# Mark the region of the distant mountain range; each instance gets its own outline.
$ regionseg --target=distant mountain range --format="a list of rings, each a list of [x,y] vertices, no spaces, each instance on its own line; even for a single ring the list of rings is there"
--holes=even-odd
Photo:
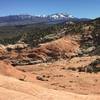
[[[77,18],[71,15],[63,13],[55,13],[57,14],[53,14],[45,16],[43,15],[44,16],[39,16],[25,15],[12,15],[8,16],[0,17],[0,26],[7,26],[20,25],[35,24],[40,23],[51,24],[55,24],[65,22],[80,21],[86,21],[91,19],[83,18]]]

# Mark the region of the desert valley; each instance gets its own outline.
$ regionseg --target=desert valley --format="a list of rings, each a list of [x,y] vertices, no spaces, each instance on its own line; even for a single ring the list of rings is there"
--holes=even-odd
[[[44,18],[40,17],[24,16],[26,15],[20,16],[11,16],[0,18],[0,100],[99,100],[100,98],[100,41],[100,18],[92,19],[79,19],[72,16],[65,15],[62,13],[54,15],[48,16]],[[15,18],[16,19],[14,22],[10,20]],[[66,17],[69,17],[69,20],[66,20]],[[65,19],[60,17],[65,17]],[[34,23],[34,21],[39,20]]]

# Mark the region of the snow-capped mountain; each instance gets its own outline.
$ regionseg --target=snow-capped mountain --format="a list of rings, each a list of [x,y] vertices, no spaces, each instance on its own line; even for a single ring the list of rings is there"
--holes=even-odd
[[[49,15],[46,17],[58,20],[59,19],[64,19],[75,18],[75,17],[69,14],[63,13],[58,13],[50,15]]]
[[[51,24],[55,24],[65,22],[76,21],[80,21],[84,19],[80,19],[73,16],[69,14],[65,13],[55,13],[57,14],[46,15],[48,16],[44,15],[39,15],[35,16],[29,15],[12,15],[8,16],[0,17],[0,26],[4,26],[15,25],[20,25],[33,24],[40,23]],[[86,18],[85,20],[87,20]]]

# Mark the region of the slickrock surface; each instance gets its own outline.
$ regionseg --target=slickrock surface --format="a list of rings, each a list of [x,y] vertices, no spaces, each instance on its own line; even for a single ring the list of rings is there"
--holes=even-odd
[[[16,79],[5,76],[0,75],[0,100],[68,100],[66,99],[71,100],[99,100],[100,98],[100,96],[98,95],[83,95],[71,93],[66,92],[62,91],[58,91],[50,89],[47,89],[43,87],[33,84],[34,83],[20,81]]]

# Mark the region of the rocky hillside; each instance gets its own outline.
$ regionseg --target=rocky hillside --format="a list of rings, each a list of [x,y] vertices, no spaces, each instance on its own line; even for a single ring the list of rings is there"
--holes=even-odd
[[[72,58],[76,56],[91,56],[100,55],[100,46],[99,48],[100,43],[99,38],[100,40],[100,33],[99,35],[100,29],[99,30],[100,24],[100,18],[93,20],[92,21],[71,23],[68,24],[64,23],[56,25],[43,27],[40,26],[40,27],[32,29],[32,27],[29,27],[29,29],[27,25],[27,31],[31,32],[29,33],[23,33],[19,38],[15,37],[10,39],[4,39],[0,41],[5,42],[6,42],[5,44],[7,45],[5,46],[1,45],[0,49],[1,55],[0,59],[8,59],[8,58],[13,62],[19,63],[22,62],[27,62],[24,64],[31,64],[40,62],[47,61],[57,60],[61,58],[66,59]],[[10,45],[8,44],[8,46],[6,43],[12,43],[13,40],[16,44]],[[5,52],[6,50],[6,54]],[[17,58],[17,62],[16,60]]]

